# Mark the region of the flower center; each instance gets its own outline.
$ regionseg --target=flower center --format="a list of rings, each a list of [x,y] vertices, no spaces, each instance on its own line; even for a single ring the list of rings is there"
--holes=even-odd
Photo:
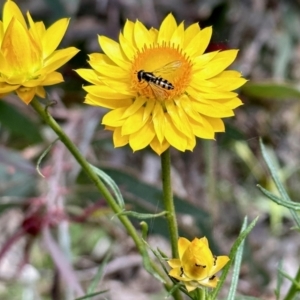
[[[145,46],[141,52],[138,52],[134,60],[131,75],[132,73],[132,80],[133,88],[137,91],[138,95],[144,96],[148,98],[152,98],[163,101],[163,100],[172,99],[184,92],[189,83],[191,75],[191,63],[187,57],[178,49],[176,49],[169,45],[160,45],[156,44],[149,47]]]

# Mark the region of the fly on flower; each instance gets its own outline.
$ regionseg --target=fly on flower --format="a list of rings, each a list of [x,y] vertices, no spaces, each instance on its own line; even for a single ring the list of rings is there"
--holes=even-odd
[[[164,74],[169,74],[175,71],[181,66],[181,62],[179,61],[174,61],[172,62],[167,64],[162,67],[155,70],[151,72],[149,72],[142,70],[138,71],[137,74],[138,81],[142,83],[143,81],[148,83],[148,84],[152,90],[154,95],[156,99],[162,99],[166,97],[166,90],[173,90],[174,88],[173,84],[166,79],[163,78]]]
[[[234,90],[243,85],[246,81],[237,70],[225,70],[236,58],[238,50],[215,51],[206,53],[206,49],[210,42],[212,31],[212,27],[200,28],[198,23],[193,24],[185,29],[183,21],[179,25],[171,13],[163,21],[159,29],[152,28],[148,29],[139,21],[134,22],[127,20],[117,42],[103,36],[99,36],[98,40],[103,53],[93,53],[89,55],[89,63],[92,69],[80,69],[76,72],[91,84],[83,87],[87,94],[85,100],[87,104],[105,107],[109,110],[101,120],[106,129],[113,131],[113,141],[115,147],[121,147],[128,144],[135,152],[149,146],[159,155],[171,146],[181,151],[193,150],[196,144],[196,137],[206,139],[215,139],[215,133],[226,131],[222,118],[234,116],[234,109],[243,104]]]

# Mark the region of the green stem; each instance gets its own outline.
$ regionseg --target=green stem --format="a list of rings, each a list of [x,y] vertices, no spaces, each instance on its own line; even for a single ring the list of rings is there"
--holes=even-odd
[[[178,229],[175,209],[172,190],[171,181],[171,166],[170,153],[169,149],[162,153],[161,157],[162,177],[163,191],[163,195],[164,209],[168,212],[167,217],[168,226],[170,237],[171,244],[172,248],[172,258],[178,258],[178,250],[177,246],[178,240]]]
[[[300,268],[299,268],[297,273],[296,276],[293,281],[295,282],[294,284],[293,282],[287,294],[284,298],[284,300],[291,300],[295,299],[296,294],[300,292],[299,289],[299,284],[298,287],[295,283],[300,283]]]
[[[204,140],[204,153],[206,165],[205,168],[205,173],[207,180],[207,192],[208,202],[211,203],[210,207],[213,218],[213,222],[217,220],[219,215],[219,211],[218,210],[219,206],[217,202],[216,191],[215,165],[216,161],[216,151],[214,143],[214,141],[208,140]]]
[[[69,138],[58,124],[41,104],[35,99],[30,103],[35,110],[41,117],[53,130],[57,134],[61,141],[68,149],[72,154],[82,168],[90,178],[97,188],[101,193],[113,211],[117,214],[119,219],[127,231],[134,241],[139,252],[144,256],[146,252],[145,246],[144,245],[136,230],[130,221],[127,217],[121,214],[122,210],[117,203],[104,184],[98,176],[92,169],[90,165],[82,155],[78,149]]]

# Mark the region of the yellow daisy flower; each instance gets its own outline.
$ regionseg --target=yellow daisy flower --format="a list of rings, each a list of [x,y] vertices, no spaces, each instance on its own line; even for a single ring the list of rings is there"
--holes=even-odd
[[[246,82],[238,71],[224,71],[236,58],[238,50],[216,51],[209,53],[204,53],[210,41],[212,33],[212,27],[200,29],[197,22],[185,29],[183,23],[177,25],[173,15],[169,14],[164,20],[158,30],[152,28],[148,30],[141,22],[126,21],[123,32],[119,36],[119,43],[104,36],[99,36],[99,43],[105,54],[94,53],[89,56],[89,63],[92,69],[77,69],[78,74],[93,85],[83,87],[88,94],[85,99],[85,103],[104,107],[111,110],[104,116],[102,122],[106,128],[113,131],[113,139],[115,147],[119,147],[129,144],[134,151],[142,149],[149,145],[159,155],[171,145],[181,151],[192,150],[195,146],[197,137],[214,140],[215,132],[224,132],[224,125],[221,118],[233,116],[233,109],[242,104],[236,93],[231,92]]]
[[[192,291],[201,286],[213,288],[217,286],[218,278],[214,275],[226,265],[229,260],[229,256],[214,256],[210,250],[207,238],[203,237],[204,238],[196,238],[191,242],[185,238],[179,238],[178,243],[179,259],[172,259],[167,262],[172,268],[169,273],[170,276],[175,278],[178,280],[183,282],[188,292]]]
[[[3,21],[0,22],[0,98],[8,93],[15,91],[22,101],[28,104],[36,94],[44,99],[46,90],[42,87],[59,83],[63,81],[61,73],[54,71],[73,57],[79,50],[73,47],[60,50],[56,50],[64,35],[69,22],[67,18],[59,20],[47,29],[42,22],[34,22],[31,17],[29,12],[27,12],[27,17],[30,28],[29,29],[24,18],[18,6],[13,1],[9,0],[4,4],[3,13]]]

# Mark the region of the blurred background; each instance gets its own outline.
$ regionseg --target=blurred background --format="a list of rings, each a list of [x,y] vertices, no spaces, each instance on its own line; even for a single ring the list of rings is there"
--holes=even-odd
[[[292,276],[297,272],[299,265],[299,239],[297,233],[290,228],[294,225],[287,209],[275,205],[259,192],[256,185],[260,184],[276,194],[276,190],[261,156],[259,141],[260,136],[278,169],[278,173],[291,198],[298,202],[300,191],[299,179],[300,141],[299,103],[300,53],[300,0],[177,0],[24,0],[16,2],[24,13],[29,10],[35,21],[43,20],[47,27],[60,18],[71,17],[70,25],[60,47],[75,46],[82,51],[61,69],[66,82],[47,89],[48,98],[44,103],[55,103],[48,109],[90,162],[103,170],[113,178],[121,189],[128,209],[140,212],[157,213],[161,211],[160,158],[149,149],[135,153],[128,147],[114,149],[110,132],[104,131],[101,122],[105,109],[83,105],[85,93],[81,86],[87,84],[72,70],[88,66],[88,53],[101,52],[96,35],[105,35],[116,40],[126,20],[140,20],[148,27],[158,27],[164,17],[171,11],[179,23],[184,20],[186,26],[196,22],[202,27],[213,26],[213,37],[207,51],[240,48],[238,57],[231,69],[239,70],[249,81],[239,92],[244,105],[235,110],[236,116],[225,121],[226,133],[218,134],[215,141],[198,140],[193,152],[181,153],[172,149],[172,175],[181,236],[189,238],[207,236],[215,255],[228,254],[233,243],[238,235],[245,215],[251,220],[259,215],[259,220],[246,242],[238,289],[240,295],[253,296],[263,299],[275,299],[277,268],[281,264],[285,272]],[[8,95],[0,104],[0,250],[0,299],[72,299],[71,287],[79,279],[85,290],[93,283],[95,291],[110,290],[92,299],[163,299],[166,294],[159,283],[144,271],[140,258],[131,240],[86,176],[82,174],[78,165],[52,131],[38,117],[30,106],[26,106],[14,95]],[[170,255],[170,245],[167,239],[168,232],[164,218],[146,220],[149,226],[149,244]],[[99,267],[108,259],[103,279],[99,280]],[[281,292],[285,294],[290,284],[284,281]],[[74,270],[69,269],[64,256],[72,262]],[[50,224],[51,232],[43,230],[45,224]],[[139,220],[133,219],[134,224],[139,228]],[[223,296],[228,295],[225,287]]]

